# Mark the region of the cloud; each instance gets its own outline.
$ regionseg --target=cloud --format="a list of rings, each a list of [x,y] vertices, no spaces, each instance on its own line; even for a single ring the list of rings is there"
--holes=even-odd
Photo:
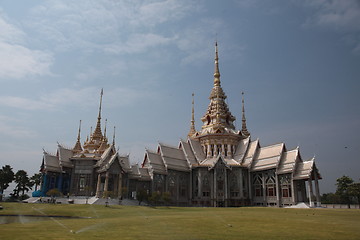
[[[134,9],[134,13],[129,20],[132,25],[139,25],[152,26],[170,21],[175,21],[183,18],[190,12],[197,11],[197,5],[193,2],[184,1],[168,0],[163,1],[158,1],[145,4],[141,5]]]
[[[184,51],[187,55],[182,60],[182,64],[189,64],[198,62],[202,62],[209,59],[209,48],[214,46],[214,42],[216,38],[216,34],[223,32],[225,27],[222,21],[217,19],[203,19],[196,23],[192,25],[185,29],[183,34],[178,37],[177,45],[180,50]],[[204,48],[204,42],[208,46]]]
[[[104,51],[108,53],[136,53],[145,51],[148,48],[170,42],[173,39],[169,33],[167,38],[164,33],[156,33],[155,27],[164,23],[176,21],[184,17],[195,9],[196,4],[190,4],[186,1],[179,1],[171,0],[147,2],[141,1],[108,1],[104,0],[92,1],[77,1],[65,3],[59,0],[47,1],[31,10],[31,15],[27,23],[28,26],[36,31],[41,38],[49,40],[53,42],[54,48],[60,51],[68,51],[75,48],[90,51]]]
[[[9,23],[8,22],[2,11],[0,11],[0,79],[20,79],[28,76],[39,75],[43,75],[50,74],[50,67],[53,61],[53,58],[51,54],[47,52],[38,50],[34,50],[27,47],[24,44],[26,36],[24,32],[16,26]]]
[[[35,136],[36,134],[34,131],[28,130],[16,125],[17,123],[17,119],[13,119],[6,116],[1,116],[0,114],[0,135],[13,138],[29,138]]]
[[[314,0],[310,1],[306,1],[304,5],[314,10],[314,14],[309,17],[304,25],[307,26],[315,26],[324,27],[350,36],[350,38],[355,38],[356,42],[352,45],[355,45],[353,52],[358,53],[360,44],[360,2],[357,0]]]
[[[107,46],[104,48],[106,52],[117,53],[137,53],[144,52],[149,48],[154,47],[159,45],[163,45],[171,43],[174,39],[174,37],[169,38],[159,35],[151,33],[146,33],[148,34],[134,34],[130,35],[128,39],[124,44],[118,43],[117,43]]]
[[[26,110],[36,110],[50,108],[51,106],[51,104],[50,104],[45,101],[34,100],[26,98],[21,97],[7,96],[1,96],[0,99],[0,105],[6,106],[8,107]]]
[[[56,90],[52,92],[44,94],[37,99],[36,100],[28,98],[9,96],[0,96],[0,105],[8,107],[31,111],[35,110],[52,111],[60,110],[64,107],[72,106],[91,107],[98,104],[100,93],[100,89],[96,87],[87,87],[89,88],[75,89],[64,88]],[[141,99],[150,97],[152,95],[143,89],[124,88],[116,88],[108,90],[105,89],[105,101],[109,102],[108,107],[114,107],[130,105],[135,103]],[[121,97],[121,101],[117,100]]]
[[[345,0],[347,1],[339,0],[319,0],[315,1],[308,1],[307,5],[312,7],[316,9],[316,13],[309,21],[320,26],[326,26],[331,28],[335,28],[341,31],[360,31],[360,2],[356,0]]]

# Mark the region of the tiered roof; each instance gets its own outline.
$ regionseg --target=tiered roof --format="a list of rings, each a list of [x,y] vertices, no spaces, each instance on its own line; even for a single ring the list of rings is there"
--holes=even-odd
[[[106,133],[106,122],[103,135],[101,128],[101,111],[103,91],[101,89],[99,111],[95,131],[90,133],[90,137],[88,136],[82,148],[80,140],[81,126],[81,119],[78,132],[77,141],[72,149],[66,148],[59,144],[57,152],[55,155],[50,154],[45,151],[44,152],[43,162],[41,168],[42,171],[49,171],[62,172],[66,168],[73,168],[74,164],[73,163],[74,160],[83,161],[95,161],[94,168],[99,172],[107,171],[112,166],[118,164],[124,171],[131,172],[131,169],[128,155],[124,156],[119,155],[117,150],[115,148],[115,126],[114,131],[113,143],[109,145]]]
[[[284,143],[280,143],[268,146],[261,147],[258,139],[252,141],[246,125],[244,101],[244,95],[242,92],[242,123],[241,130],[236,130],[234,124],[235,118],[231,113],[226,103],[226,96],[221,86],[218,56],[218,47],[216,42],[215,47],[215,61],[214,80],[213,87],[210,94],[210,102],[206,112],[201,119],[203,123],[202,129],[197,133],[195,129],[194,118],[194,99],[192,102],[192,115],[190,129],[187,141],[180,140],[178,148],[169,146],[163,144],[159,144],[157,152],[148,150],[146,151],[142,168],[148,168],[151,176],[154,174],[167,174],[169,169],[181,171],[188,171],[193,168],[202,167],[213,168],[220,160],[229,168],[236,167],[247,168],[250,172],[274,169],[279,174],[295,174],[296,178],[309,178],[314,166],[314,160],[302,161],[299,151],[299,147],[293,150],[287,151]],[[205,151],[200,142],[203,138],[214,139],[218,138],[223,140],[228,137],[237,140],[234,154],[230,156],[224,156],[220,154],[216,156],[206,156]]]

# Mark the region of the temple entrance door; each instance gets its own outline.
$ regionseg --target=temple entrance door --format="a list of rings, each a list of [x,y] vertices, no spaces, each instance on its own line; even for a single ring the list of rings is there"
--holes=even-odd
[[[298,182],[296,186],[297,198],[297,202],[304,202],[303,196],[303,192],[301,186],[302,185]]]

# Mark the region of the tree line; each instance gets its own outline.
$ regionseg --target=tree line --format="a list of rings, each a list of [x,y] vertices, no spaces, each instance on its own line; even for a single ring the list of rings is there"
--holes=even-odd
[[[337,188],[335,193],[327,193],[323,194],[321,198],[321,202],[325,204],[347,204],[350,208],[350,204],[359,204],[359,208],[360,206],[360,182],[354,182],[354,180],[348,176],[343,176],[337,179],[337,183],[336,184]]]
[[[15,173],[10,165],[4,165],[0,170],[0,201],[4,200],[3,199],[3,194],[5,190],[9,187],[10,183],[14,182],[16,183],[15,187],[13,191],[10,195],[11,200],[21,200],[25,199],[29,197],[26,193],[27,191],[32,190],[33,186],[35,186],[35,191],[36,191],[41,182],[41,174],[39,173],[35,174],[31,177],[28,176],[27,172],[23,170],[19,170]]]

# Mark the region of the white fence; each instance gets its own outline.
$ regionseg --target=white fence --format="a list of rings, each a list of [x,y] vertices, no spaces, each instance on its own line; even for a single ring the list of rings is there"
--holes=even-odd
[[[321,206],[327,208],[345,209],[349,209],[349,206],[346,204],[323,204],[322,202]],[[357,204],[350,204],[350,209],[359,209],[359,205]]]

